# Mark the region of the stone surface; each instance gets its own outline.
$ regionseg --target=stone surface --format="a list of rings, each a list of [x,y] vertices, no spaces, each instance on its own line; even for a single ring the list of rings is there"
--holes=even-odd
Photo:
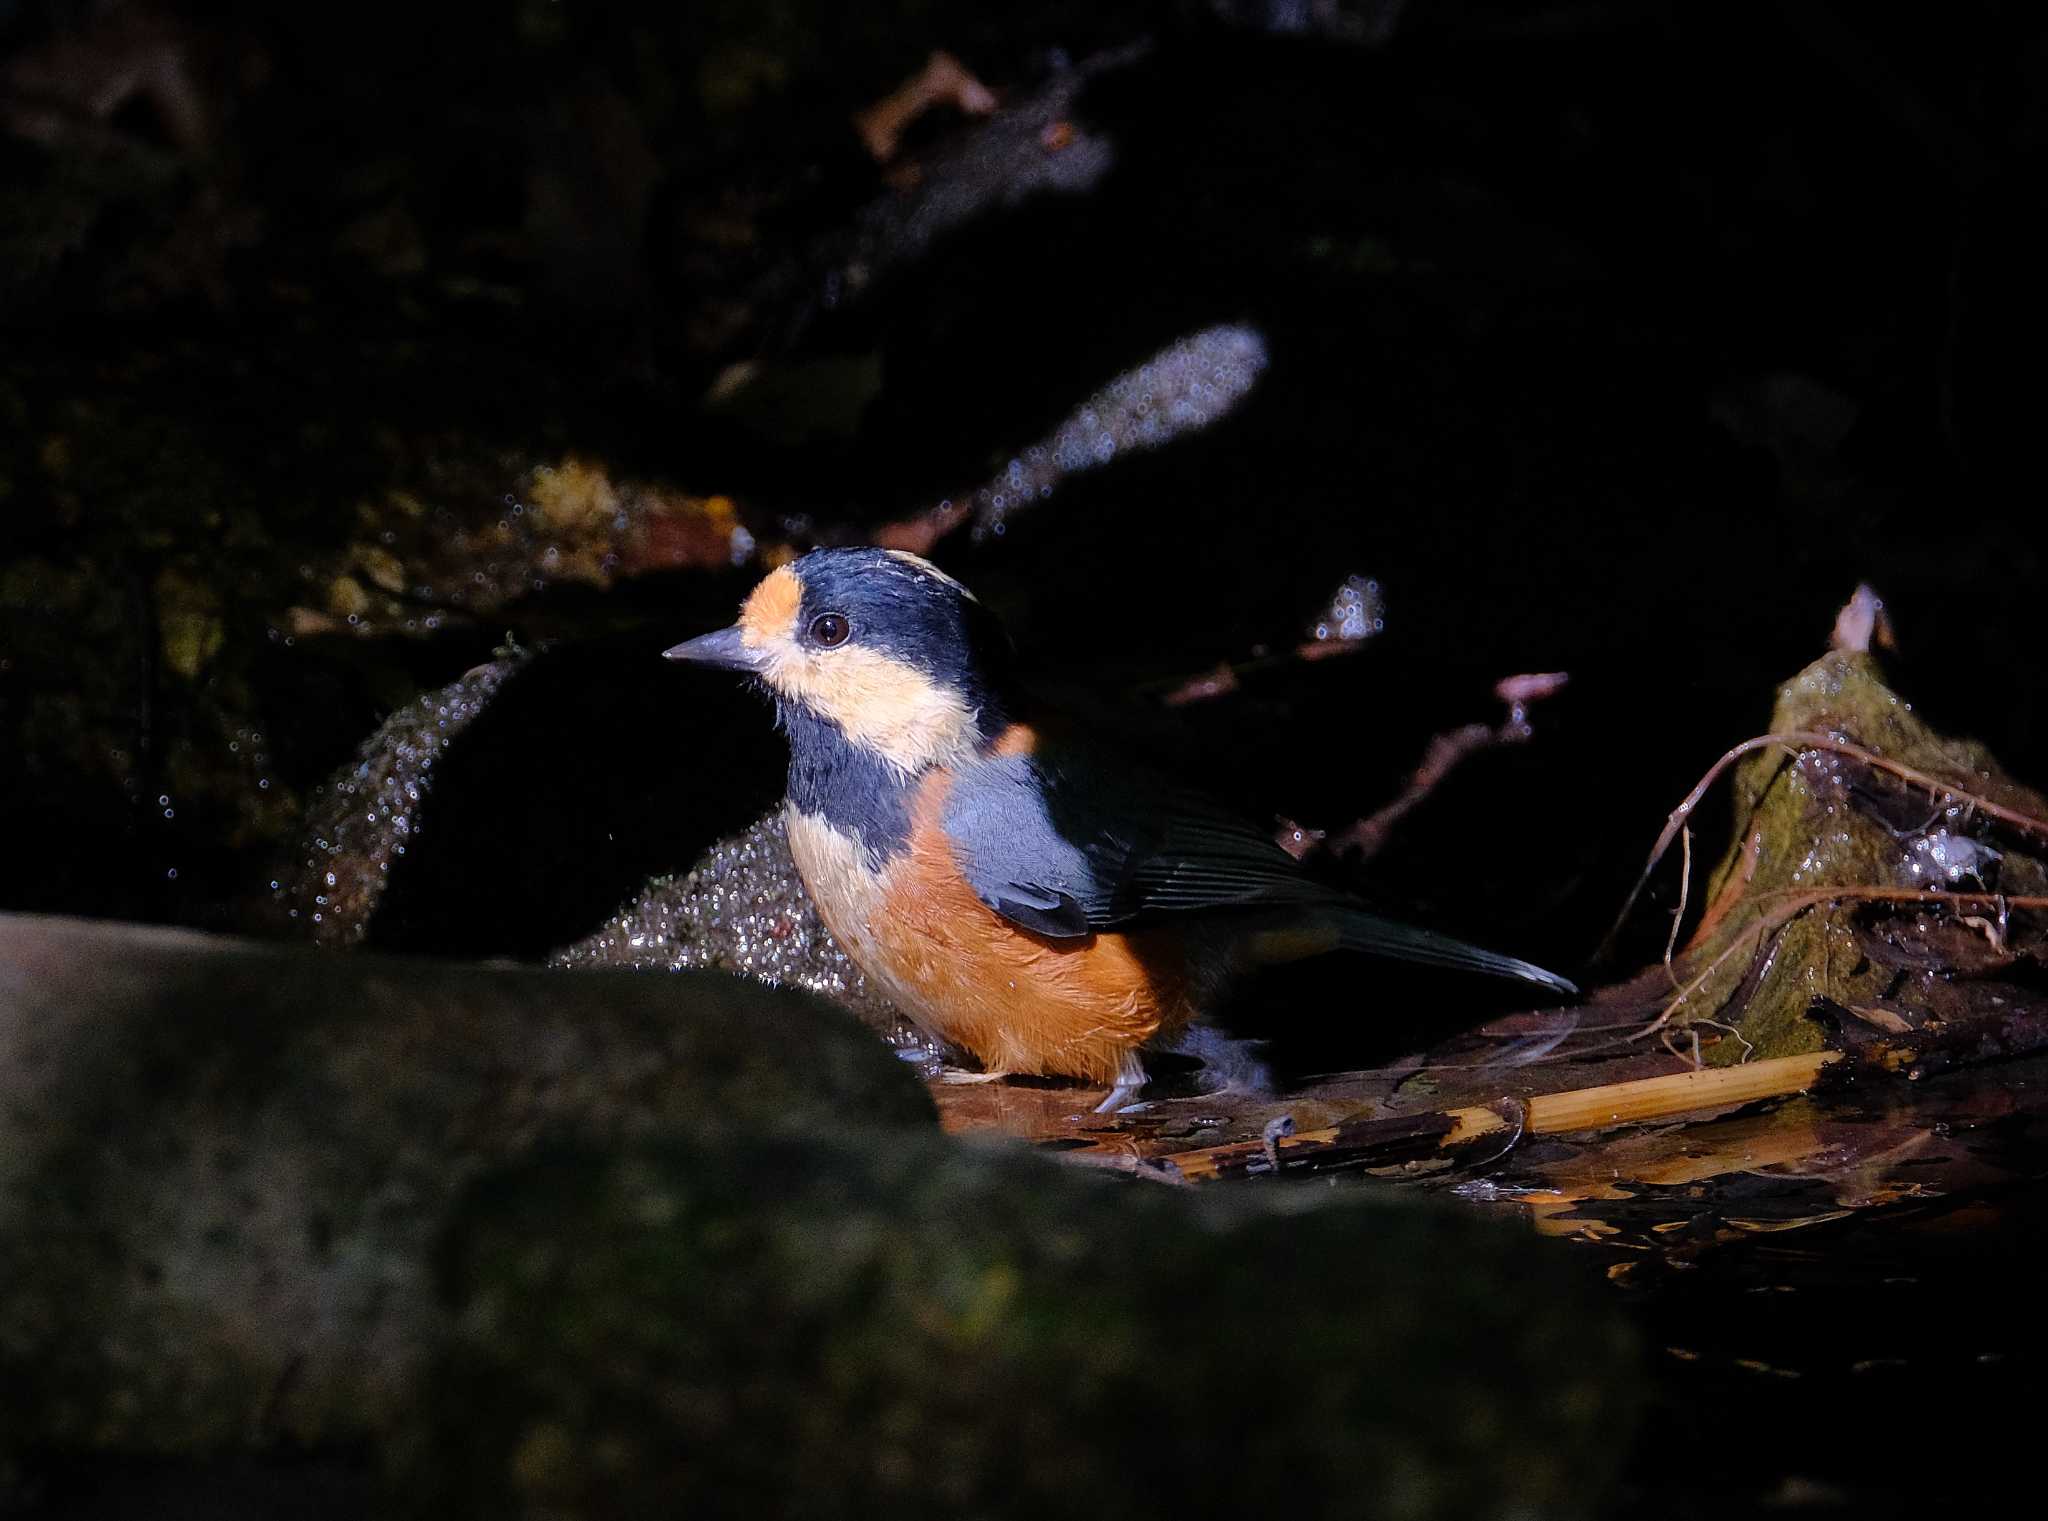
[[[699,968],[727,971],[773,984],[798,987],[846,1006],[899,1049],[936,1057],[936,1048],[869,984],[817,915],[790,854],[779,808],[737,835],[716,842],[686,874],[654,879],[629,903],[588,936],[552,954],[549,965],[576,970],[619,968],[676,971]]]
[[[1824,1029],[1808,1016],[1817,999],[1850,1010],[1896,999],[1911,1024],[1958,972],[1980,975],[2038,950],[2036,932],[2021,922],[1985,958],[1986,938],[1972,930],[1939,947],[1928,943],[1931,909],[1843,900],[1817,903],[1785,919],[1787,900],[1825,888],[1989,892],[2033,897],[2048,892],[2048,873],[2034,840],[2003,828],[1969,800],[1973,794],[2036,819],[2048,818],[2048,800],[2010,778],[1982,745],[1938,732],[1887,684],[1873,656],[1833,650],[1779,688],[1769,733],[1830,735],[1940,780],[1952,793],[1903,780],[1838,752],[1809,748],[1794,759],[1776,745],[1754,752],[1735,768],[1735,828],[1721,862],[1705,880],[1703,928],[1682,958],[1681,977],[1689,990],[1673,1011],[1674,1023],[1705,1022],[1738,1032],[1712,1048],[1713,1060],[1728,1061],[1801,1053],[1823,1045]],[[1920,997],[1901,968],[1930,973]],[[1962,1010],[1942,1007],[1941,1017],[1955,1019]]]
[[[1012,1149],[902,1133],[870,1142],[658,1147],[537,1159],[478,1184],[452,1232],[447,1281],[460,1323],[407,1484],[431,1512],[568,1517],[690,1512],[744,1495],[765,1514],[1039,1516],[1058,1513],[1438,1517],[1577,1515],[1595,1508],[1626,1444],[1632,1348],[1583,1265],[1454,1208],[1384,1195],[1171,1189],[1081,1171]]]
[[[272,949],[175,931],[9,916],[0,926],[0,1444],[178,1453],[275,1438],[326,1444],[389,1429],[413,1399],[418,1368],[444,1327],[427,1268],[449,1196],[468,1179],[551,1138],[604,1146],[642,1135],[753,1135],[847,1124],[930,1124],[933,1109],[921,1083],[849,1017],[808,999],[723,976],[562,975],[407,959]]]
[[[393,867],[400,864],[420,827],[419,819],[436,764],[526,659],[514,654],[473,668],[453,683],[423,694],[390,716],[316,794],[303,830],[300,859],[285,891],[288,918],[300,932],[322,946],[348,947],[363,943]]]
[[[1596,1508],[1628,1443],[1634,1348],[1582,1264],[1526,1236],[1414,1198],[1274,1188],[1205,1195],[1064,1166],[1016,1147],[940,1136],[923,1086],[852,1018],[797,993],[724,976],[552,972],[280,948],[111,924],[0,918],[0,1510],[23,1513],[615,1515],[748,1504],[761,1514],[1030,1514],[1079,1505],[1237,1515],[1284,1498],[1294,1514],[1423,1517],[1578,1515]]]

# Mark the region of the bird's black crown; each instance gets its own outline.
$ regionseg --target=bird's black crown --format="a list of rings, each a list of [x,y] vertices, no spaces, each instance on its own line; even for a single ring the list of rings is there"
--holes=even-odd
[[[1000,730],[1009,683],[1010,645],[999,624],[962,584],[919,558],[899,551],[863,547],[820,549],[807,554],[790,566],[804,588],[793,637],[816,646],[860,645],[899,661],[931,680],[957,690],[979,714],[984,735]],[[844,630],[826,620],[845,619]]]

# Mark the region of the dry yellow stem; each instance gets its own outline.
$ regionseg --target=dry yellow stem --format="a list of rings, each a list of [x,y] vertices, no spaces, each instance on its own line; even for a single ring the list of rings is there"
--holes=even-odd
[[[1825,1066],[1841,1058],[1838,1052],[1824,1051],[1714,1068],[1695,1069],[1669,1075],[1535,1097],[1527,1101],[1527,1131],[1533,1134],[1557,1134],[1639,1122],[1712,1107],[1721,1107],[1806,1091]]]
[[[1522,1129],[1524,1134],[1560,1134],[1604,1129],[1804,1092],[1812,1086],[1825,1067],[1841,1058],[1839,1052],[1825,1051],[1698,1070],[1532,1097],[1522,1102]],[[1264,1142],[1244,1142],[1186,1152],[1166,1158],[1187,1180],[1214,1180],[1234,1163],[1265,1154]],[[1513,1121],[1491,1107],[1477,1106],[1442,1112],[1451,1123],[1437,1144],[1446,1149],[1512,1131]],[[1315,1153],[1344,1140],[1341,1126],[1300,1132],[1274,1142],[1274,1153],[1283,1167],[1289,1154]]]

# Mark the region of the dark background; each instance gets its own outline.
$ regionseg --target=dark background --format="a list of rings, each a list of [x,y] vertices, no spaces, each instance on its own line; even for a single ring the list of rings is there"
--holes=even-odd
[[[265,928],[307,796],[385,714],[517,637],[554,643],[552,675],[507,698],[492,756],[432,802],[483,823],[492,859],[478,878],[471,828],[443,825],[431,922],[384,924],[389,942],[536,955],[775,796],[776,749],[752,705],[648,658],[669,636],[721,622],[756,570],[629,579],[606,596],[555,586],[431,637],[294,637],[289,612],[376,494],[402,489],[440,514],[490,513],[526,467],[576,452],[621,475],[729,497],[763,543],[847,536],[976,485],[1110,378],[1194,329],[1239,322],[1263,334],[1271,364],[1243,408],[1209,431],[1075,479],[996,541],[952,540],[940,555],[1004,611],[1040,681],[1177,753],[1249,806],[1334,828],[1382,803],[1436,730],[1493,715],[1492,681],[1518,670],[1570,671],[1536,744],[1476,761],[1395,842],[1372,879],[1390,897],[1574,966],[1664,812],[1717,751],[1763,725],[1772,685],[1811,659],[1859,578],[1887,597],[1907,695],[2035,778],[2048,737],[2031,659],[2043,532],[2032,458],[2043,320],[2037,218],[2048,36],[2034,7],[1977,4],[1922,15],[1827,5],[1026,5],[955,14],[915,4],[611,8],[559,4],[297,7],[12,3],[0,9],[8,55],[0,387],[0,904]],[[1092,74],[1067,116],[1113,157],[1086,188],[1032,188],[1015,162],[943,163],[973,127],[944,106],[914,124],[899,162],[937,162],[969,209],[934,237],[890,229],[891,186],[848,121],[944,46],[1014,104],[1068,67],[1149,40],[1149,50]],[[1258,673],[1231,700],[1169,712],[1130,696],[1293,638],[1347,573],[1385,588],[1388,631],[1353,658]],[[788,377],[795,421],[709,412],[705,391],[738,360]],[[173,651],[180,597],[199,602],[213,654],[185,671]],[[851,366],[873,378],[852,404],[807,398]]]
[[[996,538],[956,537],[937,553],[1007,617],[1037,683],[1256,810],[1338,830],[1394,793],[1434,732],[1498,716],[1492,683],[1515,671],[1569,671],[1531,743],[1472,760],[1356,876],[1383,901],[1579,975],[1665,813],[1721,749],[1765,728],[1773,686],[1813,659],[1859,580],[1887,599],[1896,686],[1947,731],[1980,737],[2023,780],[2048,779],[2048,724],[2037,660],[2045,538],[2039,483],[2048,13],[2034,4],[1258,3],[936,5],[795,0],[645,8],[544,2],[281,7],[0,1],[0,906],[283,933],[302,820],[328,776],[389,713],[516,639],[542,658],[452,749],[368,938],[397,948],[534,957],[587,931],[652,873],[676,870],[778,796],[780,751],[759,703],[655,658],[665,643],[724,621],[759,567],[667,569],[596,590],[551,584],[486,615],[372,637],[293,624],[368,501],[401,491],[452,522],[490,513],[532,466],[578,454],[621,476],[729,498],[761,544],[848,538],[976,486],[1108,380],[1193,330],[1234,322],[1263,335],[1270,364],[1244,406],[1210,429],[1072,480]],[[929,238],[890,219],[904,198],[849,124],[943,46],[1012,104],[1086,65],[1066,120],[1112,158],[1087,184],[1041,183],[1032,160],[950,157],[975,129],[945,107],[917,121],[900,155],[968,208]],[[1384,588],[1387,630],[1346,658],[1254,668],[1227,698],[1169,709],[1157,692],[1261,646],[1286,650],[1347,574]],[[739,362],[786,379],[791,402],[767,419],[707,407],[706,393]],[[1474,1017],[1487,995],[1397,979],[1389,1006],[1429,993],[1431,1029]]]

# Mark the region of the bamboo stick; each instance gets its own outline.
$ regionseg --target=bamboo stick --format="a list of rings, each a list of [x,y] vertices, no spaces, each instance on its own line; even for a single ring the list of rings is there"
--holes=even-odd
[[[1694,1069],[1663,1076],[1533,1097],[1526,1101],[1528,1133],[1555,1134],[1603,1128],[1664,1117],[1703,1108],[1727,1106],[1805,1091],[1841,1053],[1824,1051],[1713,1068]]]
[[[1205,1181],[1271,1170],[1324,1165],[1388,1165],[1498,1137],[1514,1140],[1516,1100],[1503,1099],[1497,1107],[1478,1106],[1404,1116],[1352,1120],[1274,1140],[1236,1143],[1180,1153],[1164,1158],[1189,1181]],[[1708,1068],[1533,1097],[1519,1102],[1520,1134],[1561,1134],[1604,1129],[1805,1092],[1842,1053],[1824,1051],[1717,1068]]]

